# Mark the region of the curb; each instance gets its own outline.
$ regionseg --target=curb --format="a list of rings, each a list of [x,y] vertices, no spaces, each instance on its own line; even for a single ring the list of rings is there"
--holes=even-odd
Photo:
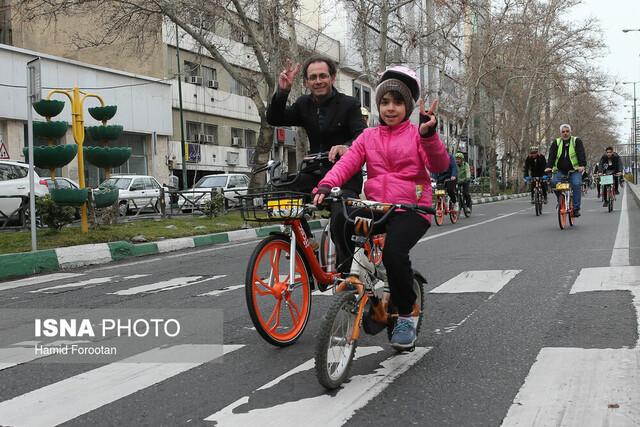
[[[640,204],[640,185],[633,184],[625,181],[625,185],[628,186],[636,200],[636,202]]]
[[[12,278],[42,273],[46,273],[92,265],[103,264],[124,259],[149,255],[155,255],[168,252],[232,242],[253,240],[267,236],[271,232],[281,230],[281,225],[249,229],[245,229],[213,234],[171,239],[154,242],[134,244],[127,241],[118,241],[106,243],[81,245],[29,252],[0,255],[0,282]],[[521,193],[513,195],[505,195],[472,199],[473,204],[481,204],[517,198],[526,197],[530,193]],[[312,229],[319,229],[324,227],[328,220],[322,219],[308,222]]]
[[[81,245],[21,253],[17,253],[0,255],[0,281],[17,277],[41,273],[50,273],[62,270],[92,265],[103,264],[134,257],[159,254],[168,252],[232,242],[253,240],[267,236],[272,232],[281,230],[281,226],[269,226],[261,228],[237,230],[228,232],[172,239],[154,242],[135,244],[125,241],[118,241],[106,243]],[[310,229],[321,229],[327,224],[328,219],[309,221]]]

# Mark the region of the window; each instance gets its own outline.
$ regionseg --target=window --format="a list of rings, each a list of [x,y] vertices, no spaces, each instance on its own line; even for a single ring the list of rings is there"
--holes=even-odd
[[[247,147],[254,147],[257,145],[256,136],[256,132],[252,130],[247,129],[245,132],[245,136],[246,144]]]
[[[201,134],[201,123],[197,122],[186,121],[186,131],[187,129],[186,136],[187,141],[194,142],[198,141],[199,136],[197,135]]]
[[[53,180],[49,178],[46,179],[48,188],[69,189],[74,188],[76,188],[72,186],[70,182],[64,179],[57,179]]]
[[[132,154],[128,161],[116,168],[111,168],[111,174],[125,174],[148,175],[147,170],[147,162],[145,144],[145,135],[123,133],[118,140],[109,142],[109,147],[128,147],[132,149]],[[86,186],[97,187],[104,179],[104,170],[88,163],[85,158],[85,180]],[[89,133],[86,133],[84,146],[101,146],[101,142],[92,140]]]
[[[229,180],[229,184],[228,188],[238,188],[246,186],[244,180],[242,176],[231,176]]]
[[[202,74],[203,79],[205,83],[209,81],[216,81],[217,79],[217,70],[214,68],[209,67],[205,66],[201,66]]]
[[[138,178],[134,179],[131,185],[129,190],[132,191],[137,191],[144,190],[145,188],[145,186],[143,178]]]
[[[249,96],[249,90],[238,82],[238,81],[232,78],[231,87],[231,93],[238,95],[245,96]]]
[[[145,190],[158,190],[160,187],[158,183],[152,178],[148,177],[143,179],[144,181],[144,186]]]
[[[244,131],[243,129],[235,128],[231,128],[231,134],[232,138],[231,145],[235,147],[244,147],[244,140],[243,142]]]
[[[218,143],[218,126],[216,125],[208,124],[204,124],[205,133],[206,137],[206,143],[210,144],[214,144],[217,145]]]
[[[195,76],[199,76],[200,74],[200,68],[199,64],[188,61],[184,61],[184,68],[183,73],[185,77],[185,82],[191,82],[191,78],[189,77]]]
[[[361,105],[367,108],[367,109],[371,110],[371,91],[370,89],[366,87],[362,87],[362,91],[363,93]]]

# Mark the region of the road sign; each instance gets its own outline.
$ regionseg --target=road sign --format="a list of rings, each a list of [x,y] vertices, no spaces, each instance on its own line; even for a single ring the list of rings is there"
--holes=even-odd
[[[5,146],[4,143],[0,142],[0,159],[7,160],[9,160],[10,159],[8,151]]]
[[[30,90],[28,96],[32,103],[39,102],[42,98],[42,93],[41,70],[41,62],[39,57],[26,63],[29,70],[30,85],[29,86]]]

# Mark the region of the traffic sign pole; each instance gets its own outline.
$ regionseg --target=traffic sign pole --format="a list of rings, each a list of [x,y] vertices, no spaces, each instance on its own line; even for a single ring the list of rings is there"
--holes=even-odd
[[[32,104],[41,99],[41,84],[40,59],[39,57],[28,62],[26,67],[27,87],[27,111],[28,123],[27,130],[28,140],[29,174],[29,210],[31,237],[31,250],[36,252],[37,248],[36,217],[35,198],[34,166],[33,141],[33,123]]]

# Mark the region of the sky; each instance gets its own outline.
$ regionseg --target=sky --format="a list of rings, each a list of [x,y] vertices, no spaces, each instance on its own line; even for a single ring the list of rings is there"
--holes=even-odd
[[[608,49],[606,56],[599,61],[600,68],[609,74],[616,77],[616,81],[639,81],[636,85],[636,97],[640,99],[640,31],[623,33],[621,29],[640,29],[640,0],[583,0],[582,6],[575,7],[574,14],[577,19],[584,19],[590,17],[598,18],[603,34],[603,39]],[[626,100],[616,96],[619,107],[614,115],[619,122],[619,134],[625,141],[629,138],[631,127],[631,119],[632,115],[631,108],[625,108],[624,105],[632,105],[632,99]],[[633,85],[624,85],[621,89],[631,97],[633,90]],[[636,115],[640,118],[640,100],[637,100]]]

